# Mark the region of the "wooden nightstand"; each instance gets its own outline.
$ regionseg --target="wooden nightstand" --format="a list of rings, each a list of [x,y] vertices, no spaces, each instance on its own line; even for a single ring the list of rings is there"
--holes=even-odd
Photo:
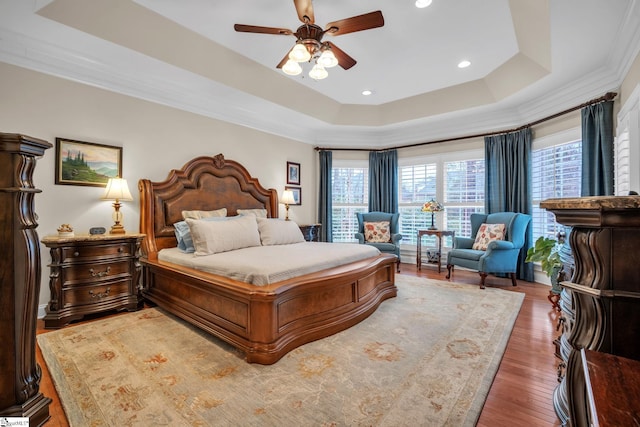
[[[298,225],[303,234],[306,241],[318,242],[319,238],[320,230],[322,226],[321,224],[313,224],[309,225]]]
[[[134,234],[116,235],[107,234],[103,235],[78,235],[71,237],[47,236],[41,240],[50,250],[52,260],[50,266],[50,287],[51,295],[44,319],[45,328],[60,328],[75,320],[80,319],[86,315],[111,310],[125,310],[134,311],[140,308],[142,303],[140,292],[141,266],[139,262],[140,245],[145,234]]]

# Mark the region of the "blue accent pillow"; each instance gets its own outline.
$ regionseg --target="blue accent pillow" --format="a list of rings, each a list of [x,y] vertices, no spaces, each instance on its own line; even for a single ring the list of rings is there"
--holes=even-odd
[[[185,253],[191,253],[195,252],[195,249],[190,231],[186,221],[183,220],[174,224],[175,234],[177,241],[177,245],[178,249]]]

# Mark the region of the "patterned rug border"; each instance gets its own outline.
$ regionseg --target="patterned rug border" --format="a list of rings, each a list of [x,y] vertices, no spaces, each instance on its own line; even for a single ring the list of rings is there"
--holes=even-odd
[[[490,338],[495,340],[492,354],[487,354],[488,363],[484,372],[480,377],[474,390],[465,390],[473,384],[463,384],[460,394],[468,394],[470,403],[466,409],[452,408],[452,414],[447,423],[443,421],[442,425],[455,425],[474,426],[477,421],[504,354],[509,339],[524,299],[524,294],[490,287],[480,291],[479,286],[411,276],[397,275],[396,280],[399,290],[399,297],[383,302],[379,309],[368,318],[348,330],[322,340],[307,344],[291,352],[272,367],[281,366],[287,358],[304,357],[307,348],[321,342],[328,346],[337,341],[348,331],[360,328],[366,329],[367,324],[384,315],[394,314],[393,306],[402,303],[403,287],[426,285],[445,293],[459,289],[465,292],[464,297],[468,299],[477,294],[480,299],[491,301],[504,298],[511,306],[505,317],[501,318],[502,327],[497,326]],[[70,364],[75,367],[75,361],[68,360],[71,356],[56,353],[57,342],[66,339],[84,339],[82,333],[86,330],[108,330],[110,325],[116,322],[132,323],[129,318],[139,318],[142,313],[152,310],[159,312],[208,341],[228,354],[227,360],[234,359],[243,365],[255,368],[260,372],[269,372],[269,366],[251,365],[241,360],[239,352],[218,340],[159,309],[155,308],[141,311],[69,326],[63,329],[38,335],[37,339],[64,409],[71,426],[86,426],[85,409],[76,400],[76,393],[78,389],[86,387],[92,395],[94,391],[85,383],[85,378],[82,374],[77,378],[67,378],[64,374]],[[392,402],[389,412],[379,415],[372,424],[369,419],[365,424],[355,423],[359,425],[398,425],[398,418],[389,419],[389,413],[403,413],[401,406],[396,407],[396,402]],[[123,425],[122,421],[112,424],[111,417],[103,413],[101,408],[96,407],[88,417],[92,420],[92,426],[113,425]],[[421,417],[419,412],[415,414],[406,414],[407,425],[416,425],[411,416]],[[193,419],[185,425],[209,425],[206,416],[205,421],[192,423]],[[416,384],[426,373],[416,373],[413,379]],[[254,421],[244,425],[269,425]],[[332,425],[355,425],[344,421]],[[128,425],[147,425],[138,421]],[[180,425],[173,417],[171,425]],[[451,424],[451,418],[458,420]],[[241,425],[232,422],[227,425]],[[435,354],[437,348],[430,351]],[[431,423],[423,425],[437,425]]]

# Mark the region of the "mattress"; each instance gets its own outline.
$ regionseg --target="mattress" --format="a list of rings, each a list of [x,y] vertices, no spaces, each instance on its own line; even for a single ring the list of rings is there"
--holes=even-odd
[[[173,263],[244,282],[260,286],[271,284],[303,275],[377,256],[381,253],[377,248],[367,245],[348,243],[303,242],[293,244],[250,247],[203,256],[197,256],[185,253],[176,248],[163,249],[158,252],[158,260]]]

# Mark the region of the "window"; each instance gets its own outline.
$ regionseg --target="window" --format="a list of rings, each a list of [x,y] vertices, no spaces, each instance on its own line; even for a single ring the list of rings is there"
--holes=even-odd
[[[449,230],[455,230],[458,235],[469,236],[471,232],[469,219],[470,213],[484,211],[484,161],[480,150],[436,156],[424,159],[409,159],[419,163],[399,165],[399,195],[400,231],[403,236],[401,244],[416,247],[417,230],[428,228],[431,224],[431,214],[421,212],[422,203],[434,198],[442,204],[445,210],[434,215],[439,227]],[[442,244],[448,244],[450,239],[445,239]]]
[[[471,236],[470,214],[484,211],[485,187],[485,159],[473,159],[445,162],[444,204],[446,213],[445,220],[445,229],[450,230],[455,230],[458,236]]]
[[[426,228],[430,226],[431,215],[421,212],[422,204],[432,198],[436,198],[437,180],[437,167],[436,163],[421,164],[402,166],[398,167],[400,189],[399,190],[400,233],[404,236],[400,244],[407,245],[416,245],[417,241],[417,230]]]
[[[342,162],[336,161],[332,170],[332,233],[334,242],[358,242],[354,236],[358,228],[356,212],[368,212],[368,166],[365,166],[366,162],[351,162],[342,164]]]
[[[582,146],[580,139],[569,142],[565,139],[562,143],[548,144],[538,149],[534,149],[532,153],[532,203],[533,209],[532,213],[533,237],[534,241],[541,236],[555,238],[558,231],[562,230],[563,226],[557,223],[553,214],[540,208],[540,202],[550,198],[581,197],[581,180]],[[562,135],[554,136],[553,140],[566,138],[574,136],[568,133]]]

